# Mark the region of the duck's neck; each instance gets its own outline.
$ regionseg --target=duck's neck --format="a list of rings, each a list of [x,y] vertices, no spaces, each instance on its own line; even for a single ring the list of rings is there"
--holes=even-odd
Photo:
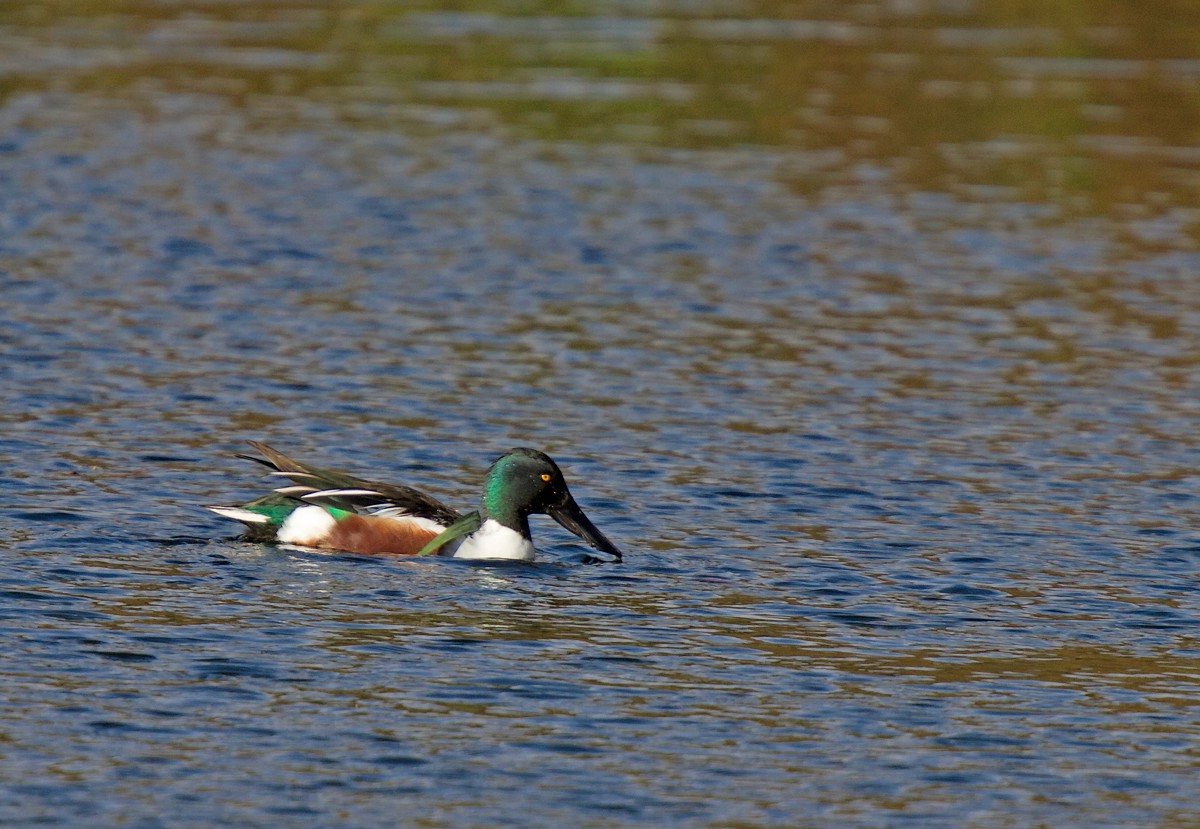
[[[504,510],[492,511],[485,507],[481,511],[485,527],[490,522],[505,528],[525,538],[530,538],[528,514],[513,510]]]
[[[504,483],[499,476],[494,474],[486,481],[479,512],[485,522],[491,520],[519,534],[525,538],[529,538],[528,510],[515,507],[512,499],[506,496]]]

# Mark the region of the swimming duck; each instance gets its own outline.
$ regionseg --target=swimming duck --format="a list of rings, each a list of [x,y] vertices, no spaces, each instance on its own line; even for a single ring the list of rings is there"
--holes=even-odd
[[[623,553],[593,525],[572,497],[559,466],[545,453],[529,448],[511,449],[494,462],[485,477],[480,508],[462,515],[421,491],[407,486],[378,483],[301,463],[258,441],[249,443],[261,456],[237,455],[270,468],[272,475],[289,479],[291,483],[242,506],[210,506],[212,512],[244,523],[248,540],[269,541],[350,553],[405,555],[441,555],[464,559],[533,560],[535,556],[528,520],[530,513],[545,513],[597,550],[621,562]]]

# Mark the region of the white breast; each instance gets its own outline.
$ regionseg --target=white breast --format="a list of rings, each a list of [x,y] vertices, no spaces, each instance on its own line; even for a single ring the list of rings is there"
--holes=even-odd
[[[491,519],[487,519],[479,530],[464,539],[453,554],[454,558],[475,559],[500,559],[530,561],[535,559],[535,551],[531,542],[519,533]]]

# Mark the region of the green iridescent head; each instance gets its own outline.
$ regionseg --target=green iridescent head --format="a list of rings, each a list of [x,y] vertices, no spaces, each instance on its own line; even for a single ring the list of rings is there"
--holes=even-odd
[[[560,469],[547,454],[524,447],[510,450],[492,465],[485,480],[481,509],[482,515],[520,532],[528,538],[528,514],[543,512],[596,549],[621,559],[623,554],[592,524],[573,499]]]

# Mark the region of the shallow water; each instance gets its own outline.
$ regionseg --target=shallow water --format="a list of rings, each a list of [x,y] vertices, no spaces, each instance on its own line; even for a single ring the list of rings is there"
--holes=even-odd
[[[850,8],[715,2],[504,5],[469,13],[375,5],[92,3],[69,15],[54,4],[10,3],[0,13],[0,634],[0,821],[13,825],[236,826],[1194,826],[1200,765],[1200,488],[1200,287],[1196,246],[1196,15],[1177,10],[1168,27],[1116,9],[1015,20],[987,5],[858,4]],[[542,561],[529,567],[376,560],[247,544],[202,505],[251,498],[267,483],[233,455],[258,438],[316,463],[425,487],[460,508],[474,503],[485,466],[509,445],[538,445],[558,458],[588,515],[628,553],[623,566],[583,566],[583,548],[549,520],[534,521]]]

